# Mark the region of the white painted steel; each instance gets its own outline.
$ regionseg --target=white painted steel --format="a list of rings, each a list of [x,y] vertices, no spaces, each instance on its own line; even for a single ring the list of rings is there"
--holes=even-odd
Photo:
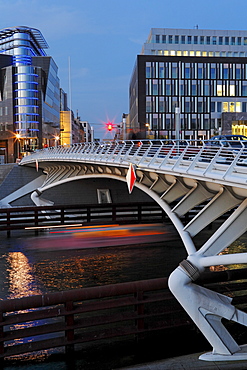
[[[154,140],[141,140],[139,141],[126,141],[97,143],[75,144],[67,147],[49,148],[36,152],[22,159],[21,165],[35,165],[36,159],[40,166],[47,173],[47,177],[43,185],[32,194],[36,204],[42,204],[44,199],[37,200],[44,191],[53,186],[69,181],[91,177],[105,177],[125,181],[128,168],[130,163],[135,164],[137,178],[135,186],[145,192],[160,205],[170,218],[182,239],[189,257],[172,273],[169,279],[170,289],[214,348],[212,354],[201,356],[203,360],[216,361],[247,359],[247,355],[243,348],[239,346],[223,326],[221,322],[222,318],[235,321],[247,326],[246,314],[232,306],[230,298],[198,286],[194,282],[208,266],[224,265],[239,263],[247,263],[247,253],[219,255],[222,251],[247,230],[247,148],[242,144],[237,148],[209,146],[208,142]],[[226,220],[197,251],[192,238],[208,225],[229,210],[234,210]],[[187,224],[183,216],[200,204],[201,209]]]

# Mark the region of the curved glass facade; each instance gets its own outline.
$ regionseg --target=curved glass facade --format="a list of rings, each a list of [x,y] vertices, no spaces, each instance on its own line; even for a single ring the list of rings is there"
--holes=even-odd
[[[58,69],[55,63],[51,57],[46,55],[45,50],[48,46],[40,31],[36,29],[21,26],[18,27],[0,30],[0,70],[2,73],[0,76],[0,136],[2,131],[9,131],[14,132],[20,143],[18,151],[24,152],[45,146],[53,145],[54,137],[59,132],[60,118],[60,96],[59,92],[60,86],[58,75],[57,76]],[[6,127],[12,123],[12,128]]]

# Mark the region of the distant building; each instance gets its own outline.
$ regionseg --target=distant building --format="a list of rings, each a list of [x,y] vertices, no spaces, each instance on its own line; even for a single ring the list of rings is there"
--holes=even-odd
[[[247,134],[247,31],[180,29],[152,28],[147,41],[143,46],[141,54],[137,58],[130,84],[130,120],[129,137],[175,138],[176,129],[175,124],[177,115],[180,110],[179,125],[180,137],[186,139],[206,139],[219,132],[230,133],[240,133]]]
[[[58,68],[51,56],[46,55],[45,50],[48,46],[43,36],[39,30],[32,28],[20,26],[21,27],[7,28],[0,31],[0,150],[0,162],[14,162],[16,158],[38,148],[55,145],[55,136],[59,135],[60,129],[60,84],[58,76]]]
[[[94,140],[94,132],[93,127],[88,123],[90,122],[85,121],[81,121],[82,127],[83,127],[84,135],[84,142],[93,142]]]

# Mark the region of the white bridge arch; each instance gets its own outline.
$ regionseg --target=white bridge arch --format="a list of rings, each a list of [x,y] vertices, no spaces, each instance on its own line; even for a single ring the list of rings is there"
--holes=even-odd
[[[68,181],[93,177],[105,177],[125,181],[130,163],[135,166],[136,180],[135,186],[145,192],[159,204],[170,218],[180,235],[188,254],[187,258],[171,275],[169,281],[170,289],[201,330],[213,347],[213,352],[199,357],[205,360],[214,361],[247,359],[247,354],[244,346],[240,347],[230,335],[221,322],[222,318],[230,319],[247,326],[247,315],[231,305],[231,299],[227,297],[198,286],[194,282],[200,275],[206,267],[221,264],[247,263],[247,253],[225,254],[219,254],[247,230],[247,148],[242,144],[234,149],[223,146],[216,147],[210,146],[206,143],[189,142],[185,141],[181,142],[157,140],[153,141],[144,141],[127,141],[96,143],[76,144],[66,147],[48,148],[34,153],[23,158],[20,165],[30,166],[42,168],[46,176],[41,185],[37,189],[31,189],[32,185],[27,189],[29,193],[33,190],[32,199],[38,205],[50,203],[40,196],[45,190]],[[197,251],[192,238],[212,222],[230,210],[230,215],[206,242]],[[187,223],[181,221],[181,217],[200,204],[202,209]]]

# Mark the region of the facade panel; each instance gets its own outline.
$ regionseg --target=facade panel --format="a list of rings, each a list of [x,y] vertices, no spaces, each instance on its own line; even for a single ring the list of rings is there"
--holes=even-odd
[[[247,83],[247,31],[183,30],[161,29],[152,29],[147,42],[143,47],[142,54],[137,56],[137,60],[130,84],[130,129],[129,136],[137,132],[139,137],[162,138],[171,139],[175,137],[175,108],[180,108],[180,126],[182,139],[208,139],[213,135],[221,132],[230,133],[228,114],[236,119],[232,123],[247,120],[246,109]]]

